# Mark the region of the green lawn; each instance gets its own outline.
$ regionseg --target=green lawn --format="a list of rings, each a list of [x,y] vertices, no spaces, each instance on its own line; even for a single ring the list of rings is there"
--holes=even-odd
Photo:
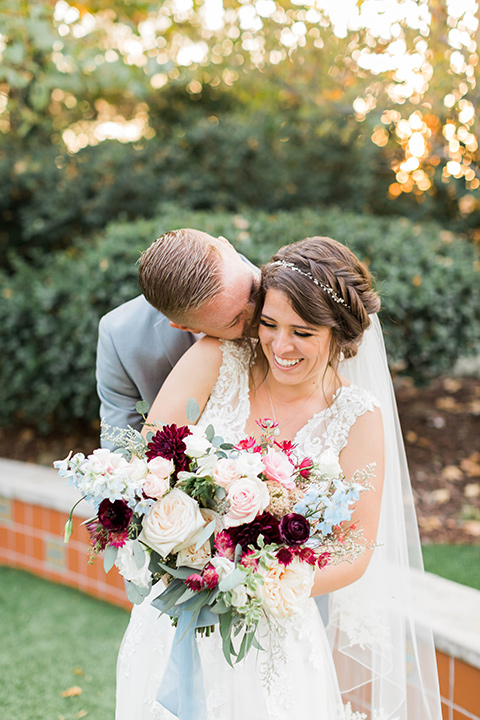
[[[0,716],[6,720],[75,720],[86,717],[90,720],[113,720],[115,701],[115,675],[116,657],[129,617],[126,611],[69,588],[49,582],[19,570],[0,566],[0,625],[2,629],[0,645]],[[81,694],[70,697],[62,697],[63,692],[75,686],[81,688]]]
[[[426,570],[448,579],[480,590],[480,545],[424,545],[422,549],[425,567]]]

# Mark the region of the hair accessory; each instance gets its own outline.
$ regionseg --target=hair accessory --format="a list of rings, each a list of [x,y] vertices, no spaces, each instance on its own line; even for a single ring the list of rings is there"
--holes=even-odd
[[[302,270],[292,263],[282,260],[278,260],[271,263],[273,265],[280,265],[290,269],[308,278],[328,294],[336,303],[344,305],[347,309],[351,310],[351,308],[343,298],[339,296],[335,290],[330,286],[319,281],[310,273]]]

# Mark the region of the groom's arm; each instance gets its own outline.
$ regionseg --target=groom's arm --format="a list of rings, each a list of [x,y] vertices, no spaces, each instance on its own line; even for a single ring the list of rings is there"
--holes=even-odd
[[[97,380],[97,390],[100,401],[100,417],[113,427],[125,428],[129,425],[140,431],[143,423],[142,419],[135,409],[136,403],[142,399],[138,388],[127,372],[119,356],[105,317],[100,320],[98,337],[96,374]],[[111,443],[102,440],[102,447],[112,447]]]

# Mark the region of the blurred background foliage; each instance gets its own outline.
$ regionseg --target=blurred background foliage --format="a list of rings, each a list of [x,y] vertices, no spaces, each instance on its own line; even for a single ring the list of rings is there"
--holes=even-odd
[[[395,367],[424,380],[448,369],[459,356],[478,351],[480,207],[478,96],[478,2],[471,0],[363,0],[339,2],[332,0],[169,0],[165,2],[90,0],[2,0],[0,11],[0,263],[1,383],[8,391],[0,409],[0,423],[30,421],[45,430],[73,418],[95,418],[97,411],[93,374],[97,322],[102,313],[138,293],[135,262],[139,254],[160,232],[189,224],[230,237],[253,260],[261,264],[280,244],[314,233],[331,234],[371,260],[384,299],[388,349]]]

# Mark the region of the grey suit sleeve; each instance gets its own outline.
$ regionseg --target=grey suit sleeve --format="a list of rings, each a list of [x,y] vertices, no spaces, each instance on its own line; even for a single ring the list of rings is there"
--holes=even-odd
[[[96,373],[97,381],[97,390],[100,401],[100,415],[109,425],[124,428],[128,425],[140,430],[143,422],[141,416],[135,411],[135,404],[142,398],[137,387],[126,371],[119,357],[105,318],[101,319],[99,326]],[[111,443],[102,440],[102,447],[112,447]]]

